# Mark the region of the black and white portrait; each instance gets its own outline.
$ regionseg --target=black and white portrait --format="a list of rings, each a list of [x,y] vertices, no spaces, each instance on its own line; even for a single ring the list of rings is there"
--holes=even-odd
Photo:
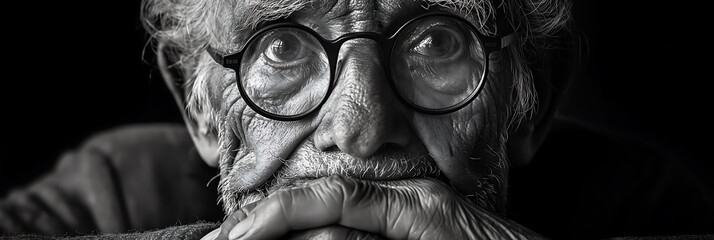
[[[0,153],[0,239],[503,239],[714,239],[714,168],[710,160],[712,127],[708,56],[711,48],[707,35],[706,7],[691,4],[638,1],[623,3],[564,0],[274,0],[133,0],[9,4],[5,30],[6,72],[2,87],[4,139]]]

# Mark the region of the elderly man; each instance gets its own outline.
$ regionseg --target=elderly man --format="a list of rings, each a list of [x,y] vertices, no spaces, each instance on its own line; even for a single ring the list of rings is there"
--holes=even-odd
[[[527,162],[542,139],[539,135],[548,125],[550,102],[564,79],[551,72],[552,65],[540,70],[552,79],[542,78],[535,82],[531,61],[553,61],[547,50],[550,37],[562,35],[569,19],[569,2],[554,1],[530,3],[477,1],[264,1],[230,2],[194,1],[172,3],[149,1],[144,17],[158,42],[159,64],[179,105],[186,108],[186,123],[203,159],[210,165],[219,167],[221,200],[228,220],[209,235],[240,239],[276,238],[295,231],[312,236],[379,236],[397,239],[445,239],[494,237],[527,238],[534,236],[532,232],[504,218],[509,161]],[[541,101],[536,112],[536,95]]]
[[[177,238],[234,239],[316,238],[463,239],[540,239],[539,235],[506,217],[509,165],[524,165],[531,160],[548,133],[562,89],[566,87],[573,65],[569,2],[556,0],[534,1],[271,1],[145,0],[142,18],[155,43],[159,69],[184,116],[186,129],[160,126],[136,127],[103,134],[87,142],[81,150],[65,156],[55,172],[25,190],[8,196],[0,213],[0,226],[6,232],[87,233],[96,230],[105,233],[147,230],[203,220],[209,223],[175,226],[169,229],[123,235],[134,238],[143,235]],[[219,180],[214,189],[203,187],[216,173],[204,164],[219,169]],[[219,195],[223,214],[216,211],[215,195]]]

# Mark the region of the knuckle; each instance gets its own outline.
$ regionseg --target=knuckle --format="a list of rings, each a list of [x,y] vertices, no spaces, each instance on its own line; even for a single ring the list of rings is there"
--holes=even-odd
[[[350,178],[340,175],[333,175],[328,177],[323,182],[323,183],[327,189],[331,189],[340,191],[343,195],[347,195],[355,191],[356,181]]]
[[[287,189],[283,190],[275,191],[274,195],[264,200],[264,202],[267,201],[267,204],[271,204],[273,208],[278,208],[284,211],[287,207],[293,205],[293,201],[294,201],[299,198],[299,197],[295,191],[295,189]]]
[[[454,192],[452,192],[451,188],[443,183],[435,181],[419,181],[414,184],[414,188],[417,194],[422,201],[436,207],[442,206],[451,202],[456,197]]]

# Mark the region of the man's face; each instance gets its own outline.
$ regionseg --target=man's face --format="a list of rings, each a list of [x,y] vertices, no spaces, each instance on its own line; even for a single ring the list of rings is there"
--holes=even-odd
[[[216,112],[221,152],[219,163],[221,178],[220,186],[225,210],[229,213],[278,189],[304,183],[316,178],[337,174],[363,179],[378,181],[414,178],[427,178],[437,181],[447,181],[459,192],[485,208],[494,211],[502,210],[505,199],[506,163],[504,146],[511,103],[511,82],[509,73],[496,71],[509,60],[498,51],[491,55],[502,55],[498,61],[491,61],[485,86],[476,99],[460,110],[442,115],[431,115],[416,112],[398,100],[392,91],[385,70],[389,65],[384,62],[377,42],[367,39],[353,39],[343,43],[338,56],[341,66],[335,75],[336,85],[325,103],[316,113],[297,121],[279,121],[266,118],[249,108],[239,93],[234,72],[215,63],[213,77],[207,82],[208,98]],[[413,1],[339,1],[333,0],[306,4],[288,16],[295,22],[312,29],[328,40],[353,32],[373,32],[381,34],[424,10],[430,4]],[[235,16],[246,15],[250,9],[265,2],[248,1],[236,4]],[[460,15],[449,7],[431,6],[429,10],[439,9],[467,19],[477,26],[482,25],[471,16]],[[252,32],[241,32],[239,39],[249,36]],[[225,25],[223,31],[232,31],[231,25]],[[215,46],[219,48],[238,50],[228,46]],[[205,55],[203,60],[210,61]]]

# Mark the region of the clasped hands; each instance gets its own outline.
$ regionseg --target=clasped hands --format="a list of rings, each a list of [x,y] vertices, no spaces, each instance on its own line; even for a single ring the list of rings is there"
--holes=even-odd
[[[391,181],[366,181],[336,175],[315,180],[305,185],[278,190],[260,201],[235,212],[228,216],[221,226],[207,235],[202,239],[307,239],[315,237],[322,239],[507,239],[525,239],[542,238],[521,225],[490,213],[463,198],[442,182],[432,179],[414,179]]]

